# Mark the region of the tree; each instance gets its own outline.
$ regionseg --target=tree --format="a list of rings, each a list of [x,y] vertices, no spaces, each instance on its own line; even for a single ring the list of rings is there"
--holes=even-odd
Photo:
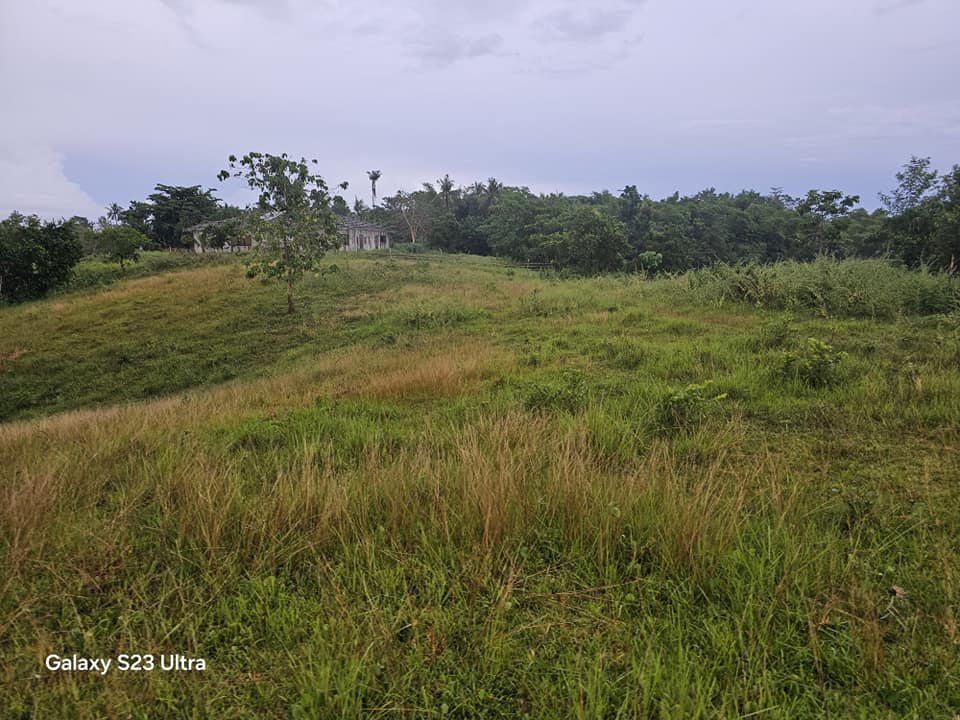
[[[371,170],[366,172],[371,183],[372,197],[372,207],[376,208],[376,184],[382,175],[381,170]]]
[[[900,185],[889,194],[879,193],[879,197],[888,213],[892,216],[901,214],[910,209],[917,209],[926,197],[934,192],[938,173],[934,170],[930,170],[931,159],[913,156],[895,176]]]
[[[643,251],[637,255],[636,264],[643,274],[647,276],[651,276],[655,275],[662,265],[663,261],[663,257],[661,253],[650,251]]]
[[[503,184],[494,177],[489,177],[486,186],[486,190],[488,198],[488,204],[492,204],[495,199],[500,195],[504,188]]]
[[[410,193],[399,191],[394,195],[384,201],[384,207],[394,219],[399,218],[399,222],[395,222],[405,228],[409,233],[412,244],[417,243],[418,237],[429,229],[433,215],[430,194],[425,191],[417,191]]]
[[[87,218],[80,216],[73,216],[66,222],[71,223],[75,237],[80,241],[84,255],[92,255],[96,253],[96,234],[94,226]]]
[[[136,262],[139,258],[139,250],[150,241],[146,237],[132,227],[121,225],[107,226],[97,233],[96,244],[98,251],[104,254],[111,260],[120,264],[121,271],[125,270],[125,261]]]
[[[120,223],[122,219],[123,209],[118,203],[112,203],[106,208],[107,212],[106,218],[113,223]]]
[[[222,170],[217,177],[222,181],[236,176],[259,194],[256,205],[248,210],[245,224],[253,240],[254,252],[248,263],[247,277],[261,276],[280,279],[287,284],[287,313],[294,313],[293,286],[304,274],[314,269],[327,251],[339,247],[341,243],[327,185],[321,176],[313,173],[304,158],[296,161],[283,154],[279,156],[252,151],[239,159],[235,155],[228,156],[229,169]],[[339,187],[346,189],[348,183],[342,183]]]
[[[565,263],[573,266],[584,272],[592,273],[607,272],[618,269],[629,249],[626,229],[623,223],[587,205],[579,205],[572,209],[563,221],[563,234],[565,242]]]
[[[898,185],[889,195],[881,193],[880,197],[889,215],[887,227],[892,237],[893,252],[909,266],[918,266],[930,258],[930,250],[936,234],[943,205],[936,192],[937,172],[929,169],[931,159],[914,157],[896,174]]]
[[[795,206],[799,215],[814,218],[814,234],[816,239],[818,256],[824,252],[827,222],[848,214],[855,205],[859,203],[860,198],[858,195],[846,196],[838,190],[824,191],[810,190],[805,197]]]
[[[960,262],[960,165],[954,165],[950,172],[943,175],[938,196],[941,208],[937,218],[936,231],[933,239],[932,250],[936,262],[951,274],[957,273]]]
[[[200,185],[186,187],[157,184],[155,188],[155,192],[148,196],[150,216],[150,225],[152,240],[165,247],[172,248],[183,245],[181,239],[186,229],[203,221],[215,219],[218,215],[220,208],[217,198],[213,196],[214,189],[202,190]]]
[[[0,222],[0,297],[13,302],[17,302],[42,297],[50,290],[66,281],[82,255],[82,247],[71,222],[43,222],[35,215],[27,217],[13,212],[7,220]]]
[[[449,174],[445,174],[443,178],[437,180],[438,188],[439,188],[438,192],[443,202],[444,208],[449,209],[450,201],[454,193],[455,182],[450,178]]]

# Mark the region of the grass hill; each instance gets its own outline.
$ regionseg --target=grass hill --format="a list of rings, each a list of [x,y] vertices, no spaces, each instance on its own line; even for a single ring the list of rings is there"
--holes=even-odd
[[[10,717],[763,717],[952,717],[960,713],[960,323],[950,282],[859,263],[697,274],[651,282],[635,278],[558,279],[470,257],[333,257],[338,270],[303,283],[298,313],[288,317],[280,288],[244,279],[241,266],[229,259],[127,279],[0,311],[0,705]],[[171,653],[206,658],[204,672],[55,673],[42,666],[49,653],[90,657]]]

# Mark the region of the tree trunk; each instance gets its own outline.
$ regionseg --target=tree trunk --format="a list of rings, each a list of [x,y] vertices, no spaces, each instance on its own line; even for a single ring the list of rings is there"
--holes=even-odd
[[[288,279],[287,284],[287,298],[288,314],[293,314],[295,310],[292,298],[293,288],[293,283],[292,279]]]

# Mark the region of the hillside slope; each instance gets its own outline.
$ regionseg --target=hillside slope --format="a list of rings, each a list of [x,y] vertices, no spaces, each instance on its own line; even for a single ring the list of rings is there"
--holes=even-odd
[[[82,293],[0,311],[0,550],[0,704],[14,717],[422,717],[951,717],[960,712],[958,605],[960,544],[960,328],[948,316],[883,322],[795,317],[738,305],[697,306],[683,282],[611,278],[556,281],[471,258],[390,259],[334,256],[340,271],[304,283],[300,312],[288,318],[279,287],[250,282],[231,264],[131,280],[97,293]],[[120,653],[178,653],[207,660],[204,672],[55,673],[42,666],[50,653],[116,658]]]

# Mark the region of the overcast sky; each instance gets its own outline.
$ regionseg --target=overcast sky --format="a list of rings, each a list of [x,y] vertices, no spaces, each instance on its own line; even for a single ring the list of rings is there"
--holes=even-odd
[[[259,151],[316,157],[329,184],[349,180],[348,201],[371,194],[365,170],[381,169],[380,196],[449,174],[461,185],[491,177],[542,192],[578,193],[633,185],[655,197],[712,187],[726,191],[780,187],[795,195],[813,187],[859,193],[867,207],[877,206],[876,193],[894,186],[894,172],[913,155],[930,156],[940,170],[960,162],[960,2],[956,0],[528,0],[349,2],[342,0],[0,0],[0,215],[15,210],[47,216],[102,216],[104,205],[145,198],[156,183],[213,186],[224,200],[246,200],[236,184],[220,185],[215,178],[229,154]]]

